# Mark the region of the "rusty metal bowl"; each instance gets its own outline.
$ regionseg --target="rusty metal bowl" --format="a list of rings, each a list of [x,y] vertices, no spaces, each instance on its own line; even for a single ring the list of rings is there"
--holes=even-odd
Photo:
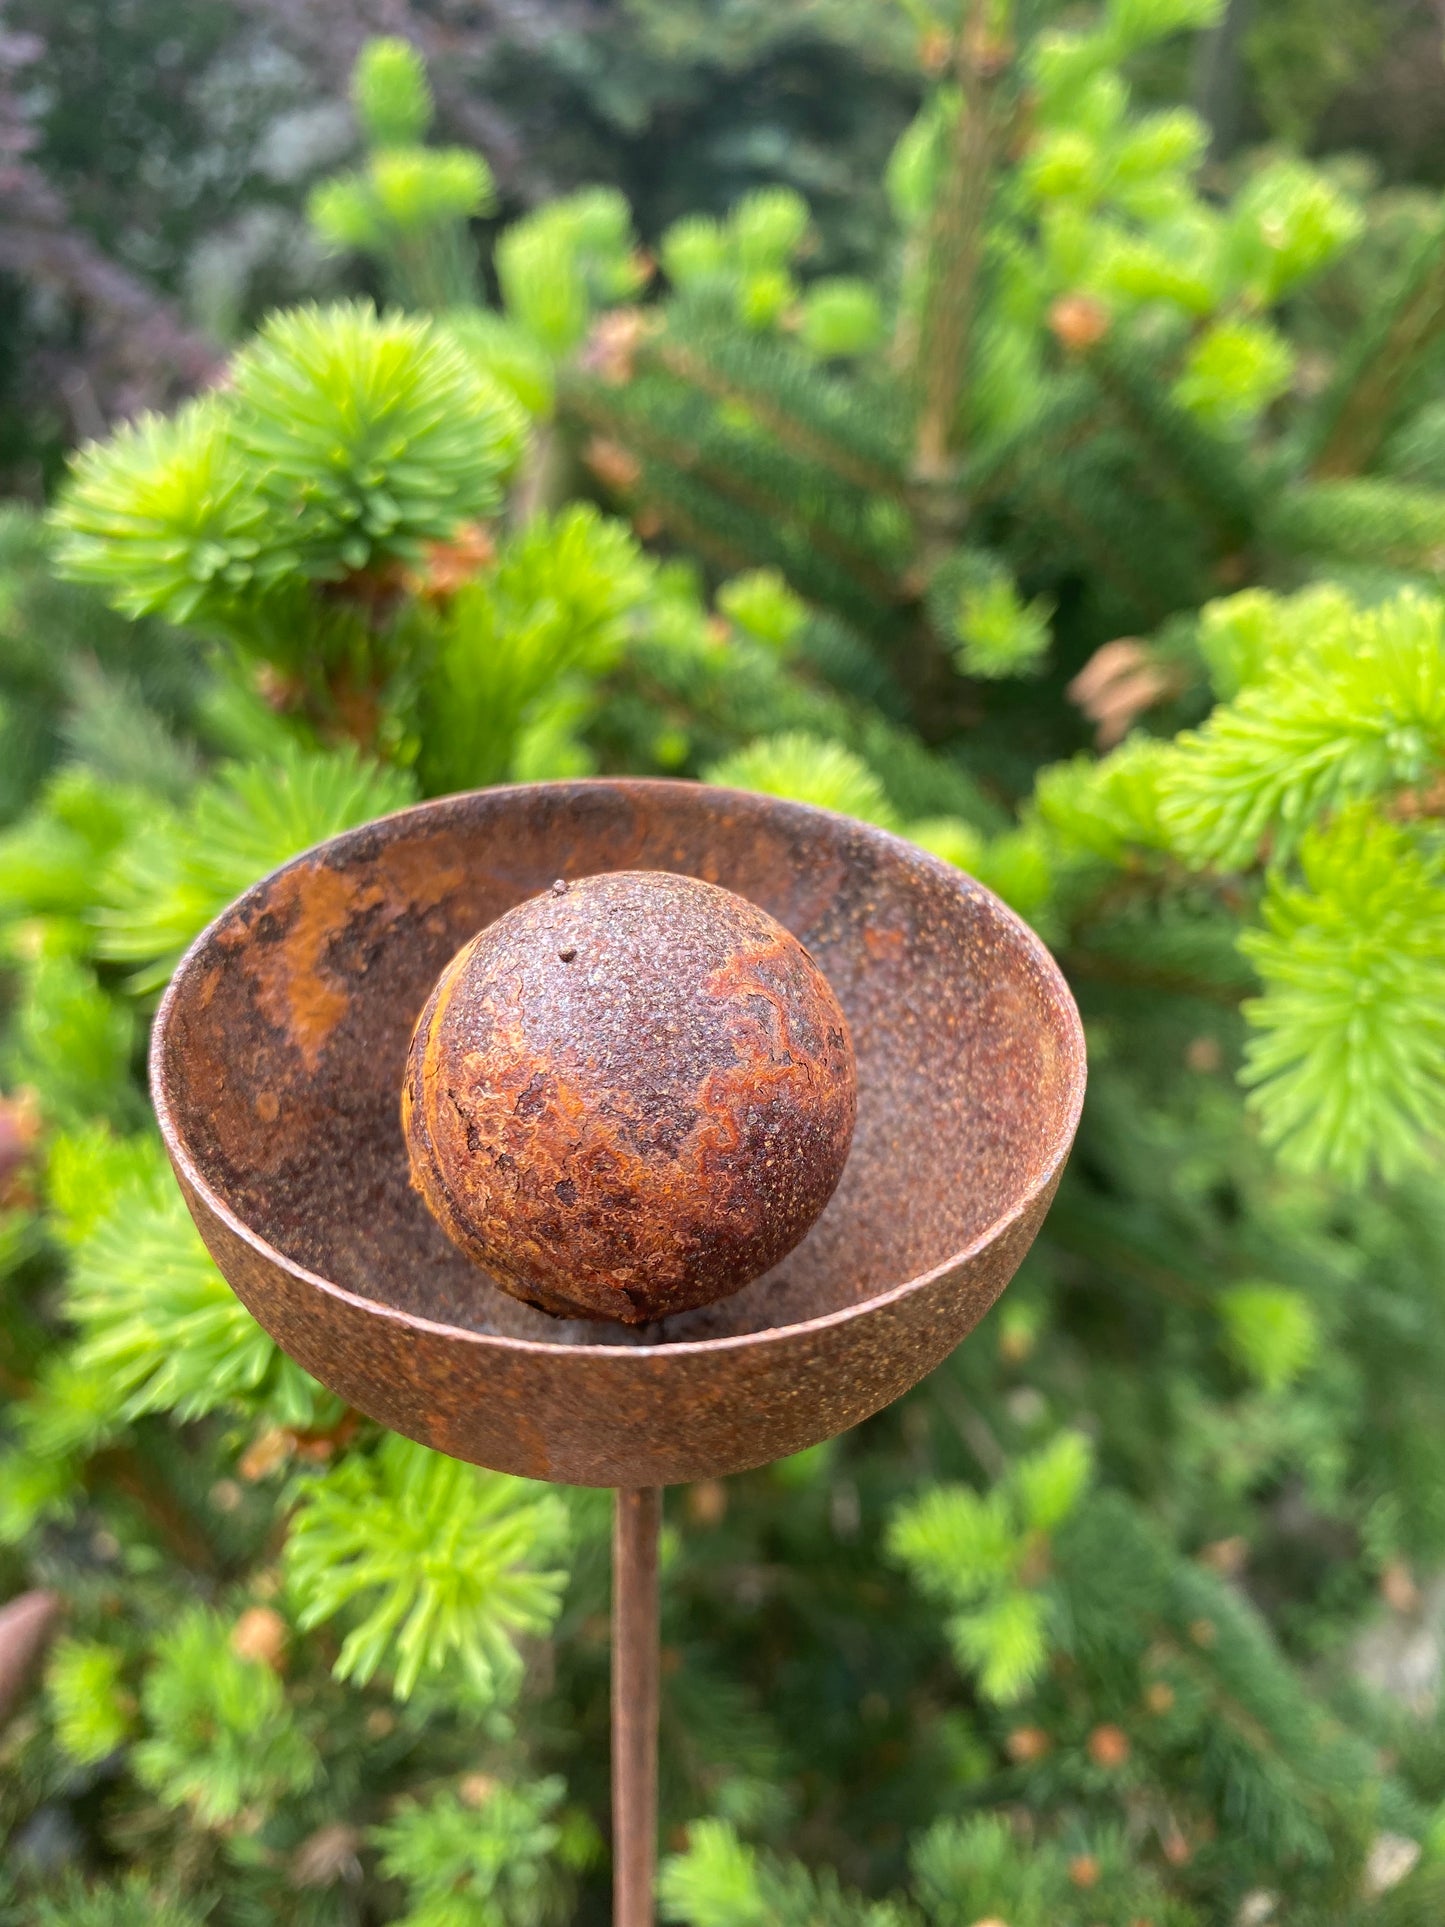
[[[1077,1126],[1086,1075],[1081,1027],[1069,990],[1041,942],[998,899],[956,870],[881,830],[799,804],[687,783],[601,780],[500,788],[430,802],[332,839],[256,884],[193,944],[166,993],[152,1037],[151,1085],[164,1139],[191,1211],[216,1263],[262,1326],[316,1378],[386,1426],[461,1459],[554,1482],[637,1487],[724,1475],[790,1454],[853,1426],[911,1388],[967,1335],[1016,1271],[1050,1202]],[[826,972],[848,1016],[858,1060],[860,1115],[843,1181],[806,1239],[770,1273],[718,1304],[637,1329],[555,1320],[503,1294],[447,1240],[410,1184],[398,1102],[410,1031],[443,965],[476,930],[553,881],[621,869],[667,869],[720,883],[761,905],[801,939]]]

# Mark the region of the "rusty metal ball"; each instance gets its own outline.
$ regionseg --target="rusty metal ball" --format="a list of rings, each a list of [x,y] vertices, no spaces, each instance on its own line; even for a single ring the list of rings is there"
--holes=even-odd
[[[645,1323],[721,1299],[770,1268],[804,1237],[835,1189],[847,1157],[856,1115],[856,1069],[847,1024],[830,984],[801,944],[763,910],[728,890],[671,872],[614,872],[564,884],[505,913],[466,944],[442,973],[415,1027],[401,1104],[413,1182],[448,1235],[506,1291],[558,1316]]]

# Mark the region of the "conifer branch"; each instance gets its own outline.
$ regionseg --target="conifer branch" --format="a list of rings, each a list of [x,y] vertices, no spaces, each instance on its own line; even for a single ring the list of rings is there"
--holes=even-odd
[[[661,471],[654,471],[644,462],[637,491],[638,505],[633,508],[634,517],[645,516],[654,520],[659,528],[668,530],[687,548],[708,559],[728,573],[739,572],[753,565],[757,558],[757,551],[746,542],[727,540],[702,517],[691,513],[680,504],[667,488]]]
[[[597,396],[572,393],[571,410],[613,438],[633,462],[643,461],[627,484],[632,494],[651,465],[661,471],[661,485],[641,491],[647,510],[671,526],[681,526],[678,493],[708,493],[752,524],[748,540],[730,543],[713,531],[702,543],[709,553],[727,554],[729,568],[745,568],[767,560],[798,575],[798,555],[789,552],[795,544],[806,549],[810,573],[799,578],[802,592],[836,600],[845,612],[880,627],[899,593],[893,579],[800,511],[800,503],[781,493],[774,495],[720,462],[705,461],[693,443],[677,440],[641,416],[626,414],[622,420]],[[797,543],[787,543],[791,531]]]
[[[1310,468],[1321,479],[1339,479],[1359,474],[1370,466],[1393,424],[1409,383],[1445,330],[1445,221],[1437,221],[1406,267],[1384,311],[1370,317],[1342,356],[1335,379],[1319,406],[1315,427],[1317,449]]]
[[[957,529],[957,506],[938,494],[954,482],[959,452],[959,405],[967,375],[977,305],[987,216],[996,181],[1001,131],[999,99],[1012,62],[1012,49],[992,36],[985,0],[970,0],[955,38],[953,66],[960,100],[929,225],[928,282],[921,319],[915,373],[920,402],[914,433],[911,476],[921,495],[921,509],[937,540]]]
[[[1039,505],[1075,538],[1082,553],[1091,556],[1101,575],[1113,583],[1127,602],[1144,614],[1147,621],[1159,622],[1172,610],[1159,592],[1142,578],[1116,544],[1109,541],[1099,523],[1083,514],[1066,489],[1040,473],[1031,477],[1031,491]]]
[[[824,433],[814,424],[802,422],[755,383],[746,383],[720,369],[699,352],[665,339],[645,345],[638,356],[641,362],[651,361],[670,375],[721,402],[739,402],[777,437],[779,445],[805,460],[813,460],[862,490],[906,500],[906,492],[899,474],[852,451]]]
[[[215,1573],[220,1565],[215,1548],[173,1493],[157,1482],[155,1475],[134,1445],[114,1444],[90,1456],[83,1475],[88,1488],[114,1492],[135,1505],[175,1558],[191,1569],[203,1573]]]
[[[961,477],[970,497],[980,504],[1000,497],[1012,488],[1026,487],[1031,469],[1053,463],[1087,445],[1099,430],[1101,413],[1097,385],[1077,375],[1061,383],[1022,425],[1000,438],[971,452]]]
[[[1181,498],[1231,548],[1247,540],[1253,521],[1253,491],[1235,456],[1172,401],[1161,381],[1145,379],[1131,352],[1105,338],[1090,349],[1085,364],[1123,423],[1134,432],[1155,464],[1165,490]]]
[[[1437,576],[1445,567],[1445,493],[1410,487],[1370,477],[1300,483],[1283,491],[1264,516],[1264,532],[1273,543],[1291,553],[1363,562]]]
[[[895,581],[808,513],[806,504],[782,488],[775,495],[757,480],[745,478],[736,469],[706,458],[697,445],[668,435],[651,420],[631,411],[621,417],[597,394],[569,388],[569,407],[585,421],[615,436],[625,437],[640,453],[699,482],[766,523],[797,519],[805,523],[808,541],[829,558],[839,573],[850,579],[861,596],[886,606],[897,597]]]

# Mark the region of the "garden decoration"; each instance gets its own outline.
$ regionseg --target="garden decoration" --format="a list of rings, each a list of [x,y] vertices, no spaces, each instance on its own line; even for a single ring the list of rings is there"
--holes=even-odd
[[[252,887],[201,935],[175,974],[153,1033],[152,1086],[161,1129],[190,1209],[217,1264],[258,1321],[314,1376],[382,1424],[458,1458],[538,1479],[614,1487],[613,1743],[615,1927],[647,1927],[654,1915],[660,1488],[759,1466],[832,1437],[915,1385],[973,1328],[1020,1264],[1050,1202],[1079,1117],[1085,1074],[1081,1027],[1065,982],[1040,942],[1000,901],[956,870],[875,827],[779,799],[675,782],[598,780],[510,787],[440,799],[333,838]],[[669,1106],[697,1114],[684,1139],[666,1129]],[[481,1185],[468,1155],[512,1186]],[[559,1143],[582,1149],[560,1177]]]

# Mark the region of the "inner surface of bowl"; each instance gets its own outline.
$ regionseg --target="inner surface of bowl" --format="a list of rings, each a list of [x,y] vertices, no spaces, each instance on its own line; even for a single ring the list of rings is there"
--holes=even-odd
[[[844,1310],[947,1263],[1049,1180],[1071,1140],[1083,1078],[1077,1019],[1053,964],[1035,938],[995,898],[951,868],[884,833],[802,806],[691,784],[635,781],[524,786],[443,799],[340,837],[256,885],[209,929],[178,972],[157,1032],[156,1093],[187,1174],[284,1259],[377,1304],[464,1330],[560,1345],[655,1346],[760,1332]],[[858,1123],[843,1180],[810,1234],[774,1271],[718,1304],[639,1329],[551,1318],[505,1295],[447,1240],[410,1184],[398,1103],[410,1031],[442,967],[475,931],[554,881],[620,869],[666,869],[720,883],[765,908],[800,939],[828,975],[849,1020],[858,1064]]]

